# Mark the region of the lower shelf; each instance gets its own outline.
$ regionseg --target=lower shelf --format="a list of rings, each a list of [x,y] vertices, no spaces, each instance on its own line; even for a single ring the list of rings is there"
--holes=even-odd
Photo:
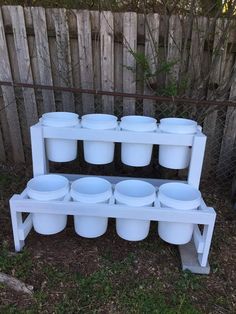
[[[63,201],[37,201],[28,198],[26,189],[19,195],[14,195],[10,200],[10,204],[12,224],[14,238],[15,250],[19,251],[23,248],[27,237],[33,226],[32,221],[32,214],[35,213],[59,214],[98,217],[119,218],[123,218],[141,220],[160,221],[182,223],[190,223],[194,224],[194,229],[192,241],[188,244],[179,246],[183,270],[188,269],[195,273],[201,273],[205,274],[209,273],[208,257],[215,223],[216,214],[213,208],[207,207],[203,200],[198,210],[183,211],[175,210],[169,208],[161,207],[158,199],[153,206],[137,207],[115,204],[113,197],[108,204],[86,204],[72,201],[69,195],[65,197]],[[30,213],[23,222],[22,213]],[[161,183],[156,180],[156,187],[163,183],[163,179]],[[199,225],[203,225],[203,231],[200,230]],[[110,181],[118,179],[114,177]],[[77,176],[72,179],[77,179]]]

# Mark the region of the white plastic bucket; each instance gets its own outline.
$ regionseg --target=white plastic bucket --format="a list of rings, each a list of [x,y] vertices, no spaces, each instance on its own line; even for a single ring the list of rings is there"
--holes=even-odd
[[[83,141],[84,149],[84,158],[86,162],[93,164],[105,164],[110,163],[114,160],[114,155],[115,143],[111,142],[93,141]],[[84,128],[96,130],[109,130],[116,129],[118,125],[116,116],[107,114],[89,114],[82,116],[81,126]]]
[[[77,140],[57,139],[46,139],[46,151],[48,159],[55,162],[67,162],[76,159],[77,155]],[[61,128],[66,127],[73,127],[79,125],[79,117],[77,114],[69,112],[49,112],[51,113],[46,113],[42,115],[41,121],[44,126],[49,126]]]
[[[114,197],[117,204],[124,204],[128,206],[151,206],[155,200],[156,195],[156,191],[154,186],[144,181],[140,180],[126,180],[120,182],[115,186]],[[122,238],[129,241],[137,241],[142,240],[147,237],[150,227],[150,220],[127,219],[121,218],[116,218],[116,230],[118,235]],[[128,209],[132,211],[132,207]]]
[[[92,204],[97,203],[108,203],[109,200],[112,194],[112,188],[111,183],[104,179],[97,177],[85,177],[77,180],[72,183],[71,190],[71,195],[73,200],[83,203],[88,203]],[[102,235],[106,232],[108,223],[108,218],[104,217],[80,216],[74,215],[74,222],[75,230],[77,234],[83,237],[92,238],[98,237]]]
[[[164,167],[172,169],[183,169],[188,167],[189,165],[191,154],[191,148],[186,146],[164,145],[160,145],[159,150],[159,164]],[[165,118],[160,120],[160,124],[159,126],[160,130],[167,133],[180,134],[195,134],[197,131],[197,122],[192,120],[181,118]]]
[[[64,177],[59,175],[50,174],[38,176],[30,180],[27,185],[27,191],[28,197],[35,200],[44,201],[51,201],[62,200],[69,191],[69,181]],[[33,226],[36,232],[41,234],[48,235],[57,233],[61,231],[65,228],[67,221],[67,215],[61,214],[47,214],[33,213]]]
[[[148,165],[151,161],[153,145],[151,144],[126,143],[122,143],[121,148],[121,160],[125,165],[140,167]],[[120,125],[121,129],[126,131],[143,132],[154,132],[157,128],[156,119],[150,117],[144,116],[135,116],[131,115],[122,117]]]
[[[201,195],[200,191],[193,187],[187,184],[181,183],[176,183],[167,183],[160,186],[158,193],[158,199],[163,207],[173,208],[182,211],[198,209],[201,201]],[[189,223],[162,222],[162,221],[158,223],[158,232],[160,237],[165,241],[172,244],[180,245],[188,243],[192,237],[194,225]]]

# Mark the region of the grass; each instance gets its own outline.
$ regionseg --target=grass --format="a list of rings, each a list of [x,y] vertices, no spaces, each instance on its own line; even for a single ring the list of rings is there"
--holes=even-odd
[[[76,279],[76,286],[65,295],[63,300],[56,306],[55,311],[57,313],[75,313],[76,310],[79,313],[93,313],[100,312],[101,307],[106,307],[112,305],[113,310],[123,313],[158,313],[162,314],[166,313],[199,313],[191,304],[186,294],[178,294],[178,299],[175,294],[167,298],[161,290],[161,285],[156,278],[150,277],[142,280],[128,275],[131,265],[125,261],[120,264],[116,263],[87,277],[77,274]],[[121,278],[125,277],[126,278],[125,283]],[[128,276],[130,280],[126,280]]]
[[[7,248],[6,245],[3,245],[0,251],[0,271],[14,276],[22,280],[29,278],[30,273],[32,269],[32,262],[30,256],[27,251],[28,250],[24,250],[20,253],[15,255],[10,255],[10,253]]]
[[[195,289],[198,282],[195,276],[187,273],[182,275],[175,288],[175,293],[167,296],[162,287],[162,283],[152,276],[141,279],[133,274],[135,254],[129,254],[120,262],[113,262],[110,258],[102,257],[102,266],[100,270],[88,275],[81,274],[80,272],[71,272],[63,267],[48,264],[40,265],[35,265],[29,253],[25,250],[21,253],[11,256],[6,246],[2,246],[0,257],[0,271],[8,273],[22,280],[30,280],[33,271],[40,272],[45,283],[44,287],[39,288],[35,291],[33,300],[30,306],[24,308],[18,307],[13,303],[5,306],[0,306],[0,313],[35,313],[44,312],[50,303],[49,313],[97,313],[108,307],[112,307],[115,312],[124,313],[158,313],[162,314],[187,313],[199,313],[192,305],[186,293],[190,289]],[[0,286],[0,292],[5,287]],[[54,297],[59,293],[60,297]]]

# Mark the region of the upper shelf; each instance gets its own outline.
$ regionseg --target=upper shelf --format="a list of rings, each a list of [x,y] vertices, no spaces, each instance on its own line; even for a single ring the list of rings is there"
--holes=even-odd
[[[30,128],[42,128],[43,136],[45,138],[69,139],[74,140],[81,140],[110,142],[133,143],[148,144],[165,145],[192,146],[193,144],[194,137],[206,137],[201,130],[201,126],[198,126],[198,130],[196,134],[174,134],[166,133],[162,131],[157,126],[157,130],[153,132],[143,132],[125,131],[120,129],[119,127],[115,130],[94,130],[82,128],[81,129],[80,125],[76,127],[67,127],[59,128],[55,127],[43,126],[40,122]]]

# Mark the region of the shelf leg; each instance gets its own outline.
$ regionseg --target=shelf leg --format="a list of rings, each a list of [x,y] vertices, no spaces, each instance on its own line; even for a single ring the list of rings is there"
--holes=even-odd
[[[201,266],[204,267],[207,265],[208,261],[208,257],[210,249],[213,233],[214,229],[215,219],[213,221],[206,225],[204,225],[203,236],[204,242],[204,246],[203,253],[199,253],[198,256],[198,260]]]
[[[31,143],[33,171],[33,175],[34,177],[40,175],[47,174],[49,170],[48,165],[48,161],[46,156],[45,145],[45,140],[43,136],[43,131],[42,126],[38,123],[30,128],[31,134]]]
[[[19,228],[22,224],[23,222],[22,218],[22,214],[21,212],[17,212],[14,208],[14,206],[11,206],[11,217],[13,233],[14,241],[15,251],[17,252],[21,251],[25,244],[24,240],[20,240],[19,232]]]
[[[202,169],[204,157],[206,141],[206,136],[205,136],[201,134],[197,134],[194,138],[194,140],[192,148],[191,159],[189,169],[188,180],[188,184],[190,184],[196,188],[198,189],[199,187]]]

